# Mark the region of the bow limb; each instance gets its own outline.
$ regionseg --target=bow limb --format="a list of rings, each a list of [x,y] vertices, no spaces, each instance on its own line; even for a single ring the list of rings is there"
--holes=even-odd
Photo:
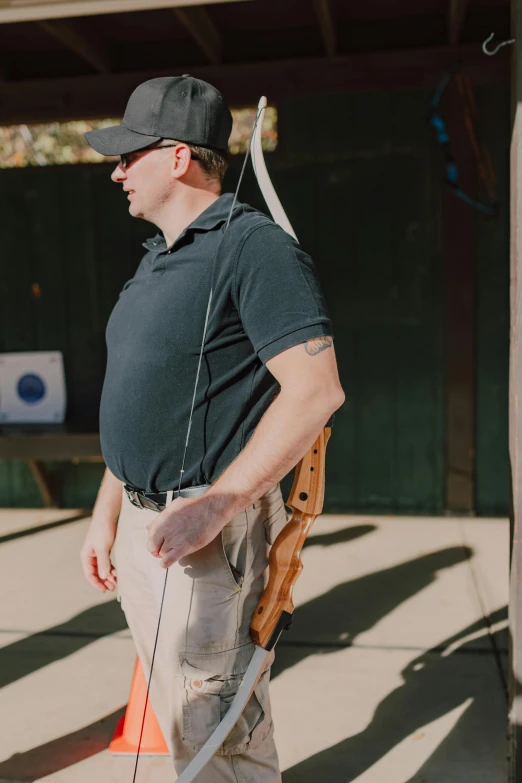
[[[252,140],[251,150],[252,162],[258,183],[266,203],[275,222],[281,226],[285,231],[297,240],[295,233],[276,193],[267,170],[262,149],[261,136],[262,138],[262,125],[267,103],[267,99],[264,95],[260,100],[258,106],[258,112],[256,124]]]

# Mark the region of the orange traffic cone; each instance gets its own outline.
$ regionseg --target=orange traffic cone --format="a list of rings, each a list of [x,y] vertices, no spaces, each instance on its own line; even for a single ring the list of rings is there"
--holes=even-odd
[[[125,715],[119,721],[115,733],[109,747],[109,751],[115,754],[137,754],[145,704],[147,687],[143,670],[137,657],[135,666],[128,705]],[[169,752],[156,717],[153,711],[149,700],[147,707],[140,750],[140,754],[149,755],[168,755]]]

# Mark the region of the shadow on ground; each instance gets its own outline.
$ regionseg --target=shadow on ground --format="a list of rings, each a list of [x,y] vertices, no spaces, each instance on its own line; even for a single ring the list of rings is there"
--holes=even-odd
[[[305,539],[303,548],[308,548],[316,546],[331,546],[336,544],[349,542],[374,531],[378,529],[375,524],[367,523],[365,524],[355,525],[331,532],[323,534],[311,535]]]
[[[23,537],[32,536],[39,533],[60,527],[88,518],[92,515],[92,511],[83,511],[78,514],[64,519],[56,520],[41,524],[37,526],[27,528],[4,535],[0,537],[0,545]]]
[[[387,696],[377,708],[369,725],[365,730],[309,758],[289,769],[283,775],[283,783],[316,783],[321,780],[330,783],[348,783],[355,780],[407,737],[414,736],[414,741],[422,739],[422,727],[471,700],[471,702],[448,735],[412,778],[404,783],[441,783],[446,780],[468,780],[470,759],[474,759],[477,770],[482,753],[484,762],[492,767],[484,772],[493,783],[506,780],[505,760],[507,751],[506,733],[503,726],[491,732],[492,723],[491,714],[498,702],[492,701],[491,680],[483,681],[484,659],[497,671],[499,692],[505,685],[499,671],[500,662],[495,654],[477,648],[472,641],[464,641],[470,635],[485,628],[481,620],[413,660],[402,673],[404,683]],[[495,613],[491,618],[492,624],[507,618],[507,607]],[[497,634],[493,636],[492,650],[504,643]],[[442,655],[439,649],[458,645],[450,655]],[[349,697],[347,693],[347,709],[349,709]]]
[[[458,750],[448,745],[456,740],[470,745],[473,727],[488,708],[488,695],[480,690],[480,677],[467,677],[455,662],[468,651],[470,660],[484,657],[484,651],[478,649],[476,643],[463,641],[469,634],[484,628],[483,623],[477,622],[442,645],[462,643],[457,652],[442,657],[439,647],[418,657],[403,672],[404,684],[388,695],[378,707],[370,724],[364,731],[302,762],[284,773],[284,783],[349,783],[371,766],[403,739],[425,724],[446,713],[471,697],[473,701],[448,737],[425,766],[427,770],[414,779],[416,783],[440,783],[445,777],[430,777],[432,769],[437,768],[437,756],[447,752],[450,759],[458,758]],[[292,645],[279,644],[273,671],[273,678],[312,653],[325,652],[353,642],[357,635],[369,629],[390,612],[435,580],[439,570],[453,566],[470,558],[472,551],[464,547],[450,547],[337,586],[325,594],[298,608],[294,627],[288,637]],[[125,628],[124,616],[117,601],[110,601],[83,612],[67,623],[0,649],[0,684],[7,684],[53,661],[59,660],[98,638]],[[106,748],[119,716],[118,712],[84,729],[22,754],[17,754],[0,765],[0,780],[33,781],[74,764]],[[368,524],[314,537],[307,546],[327,546],[351,540],[371,532],[375,526]],[[505,615],[501,612],[490,621],[496,622]]]
[[[16,754],[0,764],[0,780],[14,781],[22,783],[35,781],[73,765],[106,749],[113,735],[119,718],[124,714],[125,708],[121,709],[90,725],[70,734],[20,754]]]
[[[326,593],[298,607],[289,633],[283,635],[277,647],[276,656],[271,675],[273,679],[286,669],[294,666],[309,655],[317,652],[318,646],[325,654],[329,648],[336,650],[343,645],[349,645],[360,634],[370,629],[398,606],[436,580],[437,572],[467,560],[471,557],[472,551],[465,547],[449,547],[339,585]]]
[[[74,653],[98,639],[122,630],[127,627],[124,614],[117,599],[98,604],[80,613],[67,622],[17,641],[0,649],[0,687],[3,687],[49,664],[62,659]]]

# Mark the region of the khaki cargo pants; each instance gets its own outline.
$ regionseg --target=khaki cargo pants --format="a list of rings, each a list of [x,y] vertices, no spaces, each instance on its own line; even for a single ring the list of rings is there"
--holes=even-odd
[[[226,712],[238,688],[253,652],[249,631],[250,620],[265,584],[270,546],[286,523],[286,513],[278,483],[258,501],[230,521],[219,536],[207,546],[170,567],[151,686],[150,700],[170,749],[177,775],[181,773],[203,745]],[[147,525],[159,512],[134,506],[123,491],[122,507],[111,557],[117,569],[118,594],[147,679],[149,671],[166,571],[147,549]],[[281,783],[274,738],[268,687],[272,656],[244,712],[221,749],[197,778],[197,783]]]

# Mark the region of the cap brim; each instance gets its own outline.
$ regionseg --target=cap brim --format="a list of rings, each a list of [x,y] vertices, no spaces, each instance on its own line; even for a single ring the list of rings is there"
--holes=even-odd
[[[122,124],[92,131],[84,133],[85,137],[90,145],[100,154],[108,156],[115,156],[132,152],[142,149],[160,140],[162,136],[150,136],[139,133],[128,128]]]

